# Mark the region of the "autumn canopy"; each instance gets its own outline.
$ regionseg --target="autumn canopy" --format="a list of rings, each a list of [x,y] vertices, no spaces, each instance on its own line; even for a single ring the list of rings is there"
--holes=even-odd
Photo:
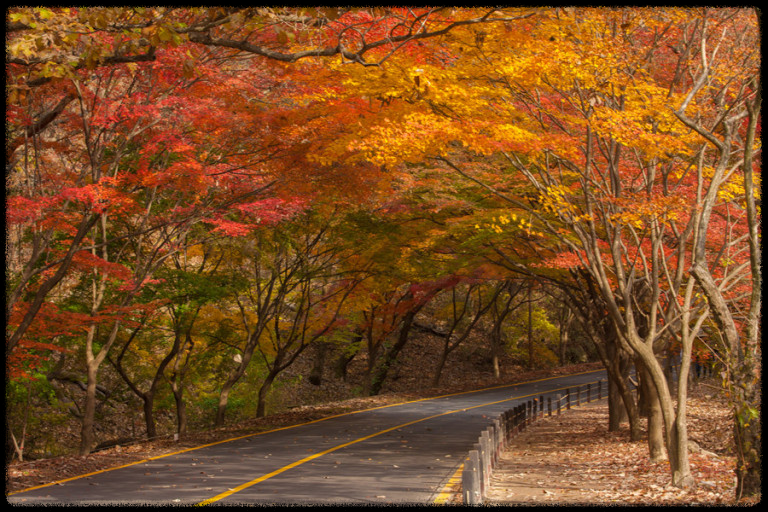
[[[265,415],[272,387],[298,358],[314,353],[319,376],[332,354],[345,364],[365,353],[364,393],[379,393],[413,329],[431,330],[445,340],[443,356],[433,367],[435,386],[448,357],[474,329],[486,328],[495,363],[506,349],[529,361],[558,361],[558,355],[543,343],[572,326],[606,366],[617,389],[617,400],[638,436],[637,405],[625,384],[632,363],[653,393],[658,440],[648,439],[651,456],[668,456],[674,485],[693,484],[687,456],[685,385],[692,360],[717,364],[732,400],[739,447],[739,493],[760,489],[760,294],[761,76],[759,12],[738,8],[367,8],[9,8],[6,19],[6,339],[7,399],[13,408],[6,453],[20,455],[21,413],[33,391],[60,405],[58,415],[81,425],[80,454],[89,453],[99,441],[95,428],[106,417],[101,403],[119,387],[142,403],[148,438],[159,436],[157,400],[175,410],[175,431],[183,435],[188,426],[187,403],[218,425],[251,392],[257,416]],[[668,381],[669,358],[681,362],[681,385]],[[528,333],[510,323],[527,309]],[[62,382],[80,382],[75,393]]]

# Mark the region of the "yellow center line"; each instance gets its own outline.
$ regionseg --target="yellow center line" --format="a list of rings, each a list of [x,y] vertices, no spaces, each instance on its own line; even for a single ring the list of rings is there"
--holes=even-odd
[[[58,485],[83,478],[92,476],[180,454],[242,439],[271,433],[312,424],[340,417],[420,402],[499,389],[512,387],[572,376],[576,376],[603,371],[604,370],[591,370],[574,374],[549,377],[528,381],[501,385],[474,390],[452,393],[373,407],[366,409],[341,413],[320,418],[302,423],[280,427],[260,432],[253,433],[188,448],[169,453],[162,454],[133,462],[59,480],[6,493],[6,496],[28,492],[51,486]],[[272,476],[317,457],[313,456],[276,471]],[[330,449],[332,451],[341,447]],[[317,454],[318,458],[323,454]]]
[[[464,463],[461,463],[458,468],[448,481],[441,492],[438,495],[434,501],[435,504],[446,504],[456,491],[453,490],[458,486],[459,482],[460,483],[462,472],[464,468]]]
[[[418,423],[440,417],[482,407],[530,397],[539,395],[543,392],[537,392],[526,395],[518,396],[444,412],[415,420],[385,429],[380,431],[339,445],[303,458],[269,473],[235,487],[197,504],[198,506],[202,506],[214,503],[282,473],[296,467],[325,455],[346,447],[362,442],[383,434]],[[562,390],[572,386],[564,387],[545,391],[545,393],[550,393]]]
[[[314,454],[292,463],[260,477],[236,487],[199,503],[198,505],[206,505],[220,500],[250,487],[263,481],[278,475],[286,471],[327,454],[357,443],[362,442],[385,433],[393,431],[419,422],[424,421],[458,411],[450,411],[423,418],[399,425],[353,440]]]

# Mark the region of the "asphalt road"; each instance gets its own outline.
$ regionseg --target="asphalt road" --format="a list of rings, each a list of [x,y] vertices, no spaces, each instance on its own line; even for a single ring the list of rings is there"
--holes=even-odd
[[[481,433],[500,413],[534,397],[561,392],[567,387],[606,379],[604,370],[426,399],[345,414],[301,425],[239,438],[145,461],[132,465],[12,494],[6,498],[13,505],[160,505],[333,504],[429,504],[435,502]]]

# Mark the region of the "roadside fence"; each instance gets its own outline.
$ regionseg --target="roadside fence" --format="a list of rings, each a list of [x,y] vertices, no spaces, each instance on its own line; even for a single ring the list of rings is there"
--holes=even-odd
[[[597,381],[565,389],[564,392],[545,394],[521,404],[500,414],[482,433],[465,460],[461,478],[463,503],[469,505],[482,504],[490,482],[490,478],[501,454],[511,440],[535,421],[546,416],[558,415],[574,407],[607,397],[607,380]]]

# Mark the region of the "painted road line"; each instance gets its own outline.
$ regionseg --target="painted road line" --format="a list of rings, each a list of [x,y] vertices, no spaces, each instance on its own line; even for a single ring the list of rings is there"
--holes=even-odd
[[[456,489],[460,484],[461,480],[461,473],[464,467],[463,462],[446,484],[433,502],[435,504],[446,504],[450,498],[458,492],[460,493],[461,489],[457,492]],[[547,391],[544,393],[547,394],[569,388],[574,386],[570,386]],[[540,395],[540,393],[533,394],[518,398],[526,398],[530,396]],[[575,403],[572,407],[576,407]]]
[[[100,474],[152,461],[218,445],[239,440],[286,430],[316,423],[345,416],[413,403],[467,393],[483,391],[487,389],[482,389],[447,395],[426,398],[374,407],[356,411],[352,411],[324,417],[302,423],[285,426],[272,429],[266,431],[253,433],[201,445],[190,447],[185,449],[148,458],[126,464],[75,476],[68,478],[7,493],[8,496],[44,488],[55,485],[60,485],[67,482]]]
[[[457,470],[451,477],[433,502],[435,504],[445,504],[456,494],[461,492],[460,487],[462,472],[464,467],[464,463],[461,463]]]
[[[436,418],[452,414],[463,412],[474,409],[540,395],[542,392],[531,393],[531,394],[512,397],[444,412],[415,420],[389,428],[380,431],[336,446],[301,459],[269,473],[212,497],[197,504],[199,506],[204,506],[221,500],[296,467],[338,450],[373,438],[386,433]],[[550,393],[562,390],[572,386],[564,387],[546,391],[543,393]]]
[[[357,443],[365,441],[377,436],[417,423],[458,411],[450,411],[412,421],[407,423],[395,426],[336,446],[301,459],[279,469],[236,487],[218,495],[199,503],[198,505],[206,505],[218,501],[252,486],[298,466],[327,454]]]
[[[7,497],[13,495],[62,484],[67,482],[137,465],[164,458],[182,454],[192,451],[206,448],[251,437],[268,434],[312,424],[345,416],[367,412],[376,410],[443,398],[507,388],[561,378],[588,374],[604,371],[600,369],[578,373],[551,377],[516,383],[507,384],[474,390],[458,392],[384,405],[356,411],[352,411],[328,416],[297,424],[280,427],[261,432],[257,432],[180,450],[113,467],[71,477],[7,493]]]

